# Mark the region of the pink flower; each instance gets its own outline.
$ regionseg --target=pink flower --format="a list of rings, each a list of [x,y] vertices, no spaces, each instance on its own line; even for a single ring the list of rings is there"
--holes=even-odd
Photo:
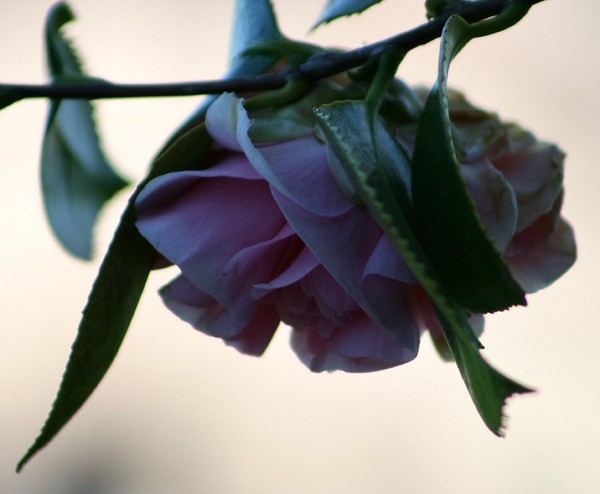
[[[354,372],[379,370],[404,363],[416,357],[421,333],[427,326],[436,334],[439,330],[431,304],[396,250],[366,210],[359,208],[339,187],[328,163],[327,145],[312,134],[312,122],[294,125],[285,119],[272,132],[294,135],[259,144],[261,117],[251,123],[240,101],[227,93],[214,102],[206,116],[207,129],[220,149],[215,163],[203,170],[168,174],[151,181],[137,199],[138,229],[164,257],[181,269],[181,275],[160,291],[165,303],[179,317],[209,335],[219,337],[242,352],[258,356],[264,352],[281,321],[292,327],[292,346],[302,361],[314,371],[339,369]],[[505,256],[517,281],[530,291],[546,286],[568,269],[574,258],[574,243],[571,230],[559,217],[562,176],[561,154],[552,146],[525,139],[508,135],[509,145],[496,146],[492,158],[472,145],[463,172],[489,233]],[[410,148],[410,137],[398,135]]]

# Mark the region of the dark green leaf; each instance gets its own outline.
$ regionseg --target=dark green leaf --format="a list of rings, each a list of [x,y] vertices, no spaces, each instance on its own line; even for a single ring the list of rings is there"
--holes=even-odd
[[[374,5],[381,2],[383,0],[328,0],[327,5],[313,28],[315,28],[324,23],[328,23],[338,18],[363,12]]]
[[[75,414],[95,389],[112,363],[126,333],[156,256],[154,250],[136,230],[131,203],[123,216],[112,243],[101,267],[100,271],[89,298],[55,402],[39,436],[18,465],[17,472],[21,469],[27,461],[50,441]]]
[[[17,470],[21,469],[28,460],[52,440],[55,436],[82,406],[100,382],[114,360],[130,324],[150,271],[158,257],[155,250],[139,233],[135,225],[134,201],[140,191],[150,179],[165,173],[189,169],[195,166],[206,166],[207,156],[211,148],[211,141],[203,125],[191,130],[179,139],[157,159],[148,178],[138,186],[127,206],[89,297],[57,396],[47,420],[39,436],[18,465]]]
[[[502,434],[502,411],[507,398],[515,393],[523,393],[531,391],[498,373],[479,354],[481,346],[471,329],[464,311],[455,305],[414,233],[408,194],[409,170],[408,161],[401,147],[378,120],[373,136],[368,109],[364,103],[346,101],[320,107],[316,112],[317,120],[327,140],[357,194],[386,233],[434,304],[454,358],[478,411],[488,428],[498,435]],[[342,170],[333,170],[338,176]]]
[[[529,393],[534,391],[508,378],[489,365],[482,357],[479,351],[472,343],[465,315],[460,311],[455,312],[459,321],[449,319],[442,311],[438,311],[438,316],[441,323],[445,336],[457,365],[474,403],[480,415],[489,429],[498,436],[504,435],[505,419],[503,411],[507,399],[512,395]]]
[[[452,125],[449,119],[447,89],[447,75],[451,60],[468,41],[468,25],[461,19],[455,16],[448,21],[443,33],[439,77],[428,98],[419,123],[413,159],[412,187],[416,234],[436,271],[456,303],[470,311],[485,313],[502,310],[514,305],[525,305],[524,292],[512,278],[504,261],[487,235],[476,211],[474,203],[461,176],[452,136]]]
[[[376,136],[370,130],[370,115],[367,105],[361,101],[337,101],[339,102],[318,107],[315,113],[321,128],[324,132],[328,143],[344,167],[344,171],[354,184],[363,202],[372,206],[372,194],[376,194],[379,199],[395,209],[399,220],[407,223],[403,230],[408,230],[408,218],[410,211],[409,189],[410,185],[410,166],[408,157],[403,149],[384,127],[379,119],[375,122]],[[379,209],[375,208],[374,213],[377,220]]]
[[[52,229],[63,246],[72,254],[83,259],[91,259],[93,230],[99,211],[108,200],[127,183],[112,170],[101,148],[94,121],[92,104],[82,100],[65,100],[51,102],[46,132],[42,148],[41,169],[42,187],[46,212]],[[69,42],[62,36],[61,27],[73,18],[72,13],[65,4],[60,3],[53,7],[48,16],[46,27],[46,41],[49,66],[54,82],[71,82],[86,83],[87,79],[83,73],[79,59]]]

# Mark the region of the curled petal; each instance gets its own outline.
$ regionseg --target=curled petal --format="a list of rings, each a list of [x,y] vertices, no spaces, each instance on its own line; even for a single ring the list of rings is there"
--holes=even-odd
[[[516,231],[520,232],[542,215],[547,213],[551,210],[562,190],[563,174],[563,163],[564,155],[560,149],[554,145],[542,142],[531,142],[528,134],[516,127],[511,127],[511,148],[503,155],[493,159],[494,166],[499,169],[514,189],[519,207]]]
[[[274,290],[289,286],[299,281],[306,276],[318,266],[319,262],[305,246],[300,252],[286,268],[277,276],[267,282],[254,284],[253,298],[258,299],[270,292]]]
[[[514,237],[506,253],[506,258],[513,277],[523,288],[526,292],[531,293],[546,287],[552,283],[566,272],[574,264],[576,257],[576,244],[573,230],[570,225],[559,216],[562,200],[562,195],[556,202],[552,210],[538,219],[526,229]]]
[[[309,211],[324,216],[336,216],[346,212],[354,206],[338,188],[328,169],[325,145],[321,144],[312,136],[308,136],[273,144],[257,147],[253,144],[248,134],[251,123],[241,101],[230,94],[223,94],[212,104],[213,111],[207,114],[207,127],[212,136],[232,150],[242,150],[258,174],[280,193]],[[209,120],[213,115],[212,124]]]
[[[279,316],[272,306],[259,306],[245,326],[241,327],[236,325],[229,311],[224,308],[214,299],[194,286],[190,281],[183,277],[179,277],[161,290],[161,296],[166,306],[175,314],[198,330],[212,336],[222,338],[226,344],[234,347],[243,353],[257,356],[264,353],[274,334],[280,322]]]
[[[250,126],[250,122],[241,101],[231,93],[225,93],[217,98],[208,108],[205,121],[206,127],[211,137],[218,143],[226,149],[233,151],[242,151],[238,133],[242,135],[246,135]]]

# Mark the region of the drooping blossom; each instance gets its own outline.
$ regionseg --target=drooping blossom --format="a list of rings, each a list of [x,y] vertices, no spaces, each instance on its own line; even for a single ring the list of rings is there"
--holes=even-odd
[[[225,93],[213,103],[206,114],[206,126],[215,144],[215,155],[207,158],[206,168],[190,162],[191,171],[168,174],[151,181],[137,198],[138,229],[164,258],[179,267],[181,274],[160,292],[166,306],[182,319],[204,333],[218,337],[245,354],[262,355],[281,322],[292,328],[291,345],[301,360],[314,371],[339,370],[354,372],[381,370],[407,362],[416,356],[422,331],[429,329],[437,341],[443,338],[431,303],[394,247],[366,209],[360,207],[342,190],[330,167],[327,143],[314,131],[310,114],[298,119],[260,113],[250,119],[239,98]],[[562,193],[562,154],[555,146],[537,141],[533,136],[466,103],[459,95],[451,94],[450,107],[462,151],[462,172],[488,234],[506,261],[516,281],[529,293],[548,285],[564,273],[575,259],[575,246],[572,230],[560,216]],[[414,137],[413,125],[397,125],[396,136],[410,154]],[[471,323],[480,327],[483,318],[474,313]]]

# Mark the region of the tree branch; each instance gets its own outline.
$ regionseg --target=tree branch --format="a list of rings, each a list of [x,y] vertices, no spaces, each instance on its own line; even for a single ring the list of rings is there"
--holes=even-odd
[[[71,99],[83,99],[87,100],[117,98],[190,96],[229,92],[244,93],[280,89],[290,80],[297,78],[314,81],[328,77],[362,65],[381,54],[386,49],[394,47],[407,51],[430,42],[440,37],[445,23],[451,15],[458,14],[469,22],[476,22],[499,14],[509,3],[518,2],[531,6],[545,0],[481,0],[469,2],[465,1],[436,18],[409,31],[363,47],[345,52],[325,52],[315,55],[299,67],[278,73],[254,77],[194,82],[155,84],[117,84],[103,81],[80,84],[54,84],[40,85],[18,84],[0,84],[0,99],[15,101],[32,98]]]

